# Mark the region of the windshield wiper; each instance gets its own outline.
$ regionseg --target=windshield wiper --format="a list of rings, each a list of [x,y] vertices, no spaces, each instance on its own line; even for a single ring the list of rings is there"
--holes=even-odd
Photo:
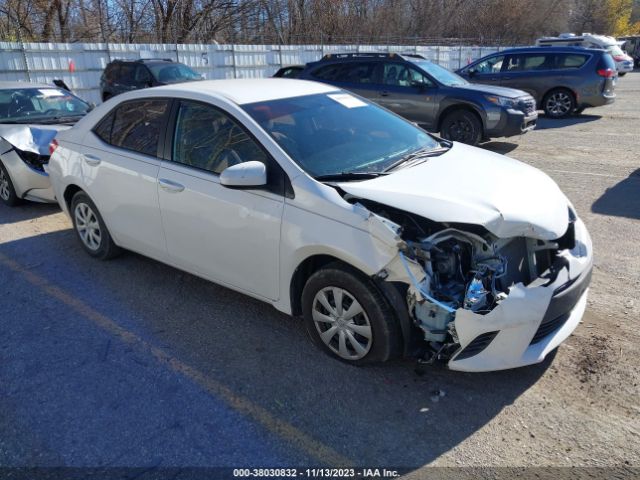
[[[372,179],[384,174],[384,172],[342,172],[322,175],[314,176],[314,179],[321,181],[342,181],[363,180]]]
[[[447,151],[451,148],[450,144],[442,142],[439,147],[427,149],[420,149],[405,156],[390,165],[383,170],[383,173],[387,173],[402,165],[408,166],[420,163],[430,157],[437,156]]]
[[[78,114],[76,115],[59,116],[53,117],[47,117],[43,118],[38,122],[32,122],[35,123],[47,124],[70,123],[74,123],[80,120],[85,114]]]

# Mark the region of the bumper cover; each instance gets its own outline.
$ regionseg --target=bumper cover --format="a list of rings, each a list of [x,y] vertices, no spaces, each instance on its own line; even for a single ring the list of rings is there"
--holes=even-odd
[[[448,364],[450,369],[463,371],[476,372],[509,369],[541,362],[548,354],[567,338],[580,322],[585,310],[593,261],[592,256],[591,241],[584,225],[579,219],[576,223],[576,247],[570,251],[566,250],[557,257],[561,265],[552,281],[546,285],[540,278],[527,287],[520,283],[511,288],[508,297],[489,313],[481,315],[463,309],[456,311],[455,326],[461,347],[454,354]],[[464,352],[468,346],[479,352],[469,356]],[[477,338],[490,339],[478,348]]]
[[[488,129],[486,133],[488,137],[509,137],[524,134],[534,129],[536,125],[538,117],[538,113],[535,110],[528,114],[522,111],[513,109],[505,109],[502,114],[501,119],[497,126],[491,129]]]

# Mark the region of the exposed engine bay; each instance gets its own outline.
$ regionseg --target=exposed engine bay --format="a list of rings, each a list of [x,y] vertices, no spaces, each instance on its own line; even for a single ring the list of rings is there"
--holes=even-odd
[[[571,222],[566,234],[562,238],[552,242],[522,237],[503,239],[498,238],[480,226],[436,223],[406,212],[365,200],[357,199],[359,204],[395,225],[397,234],[402,241],[398,257],[411,283],[407,291],[407,302],[410,315],[420,329],[434,356],[445,359],[460,346],[455,327],[456,312],[463,309],[478,315],[486,315],[507,298],[510,290],[516,284],[529,285],[550,268],[558,252],[563,248],[572,248],[573,236]]]

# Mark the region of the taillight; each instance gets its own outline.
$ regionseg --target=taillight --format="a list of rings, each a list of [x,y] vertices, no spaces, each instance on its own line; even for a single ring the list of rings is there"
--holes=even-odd
[[[50,156],[52,155],[59,145],[57,140],[55,139],[54,139],[50,142],[49,147],[49,152]]]
[[[597,74],[603,77],[608,78],[615,76],[615,72],[614,70],[610,68],[605,68],[607,69],[599,69],[597,70]]]

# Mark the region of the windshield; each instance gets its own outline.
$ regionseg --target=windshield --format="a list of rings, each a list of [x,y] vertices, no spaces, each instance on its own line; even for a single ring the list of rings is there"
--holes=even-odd
[[[148,67],[157,81],[161,83],[176,83],[188,81],[201,80],[202,76],[187,66],[179,63],[158,63],[156,64],[149,64]]]
[[[315,177],[351,173],[379,173],[406,155],[422,149],[434,149],[440,146],[438,142],[421,129],[393,114],[348,93],[337,91],[333,93],[298,97],[248,104],[243,107],[274,139],[304,171]]]
[[[624,53],[621,48],[617,45],[611,45],[613,46],[608,46],[606,49],[608,53],[609,53],[613,56],[620,56],[624,55]]]
[[[22,89],[6,89],[0,90],[0,122],[7,123],[46,123],[64,118],[83,116],[91,109],[90,105],[66,90],[55,88],[26,88]]]
[[[458,75],[434,63],[427,61],[415,61],[413,63],[420,67],[425,72],[433,77],[439,82],[447,86],[462,86],[468,84],[466,80]]]

